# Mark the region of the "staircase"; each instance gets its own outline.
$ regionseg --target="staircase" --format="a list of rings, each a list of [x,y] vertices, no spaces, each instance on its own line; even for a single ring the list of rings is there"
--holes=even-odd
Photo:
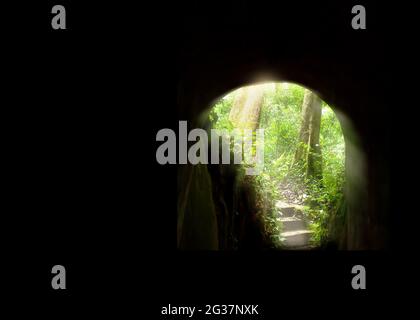
[[[279,219],[283,225],[283,231],[281,234],[282,241],[285,249],[294,250],[306,250],[311,249],[310,240],[312,232],[308,228],[308,224],[303,215],[303,207],[298,205],[292,204],[287,203],[279,201],[276,206],[279,211]]]

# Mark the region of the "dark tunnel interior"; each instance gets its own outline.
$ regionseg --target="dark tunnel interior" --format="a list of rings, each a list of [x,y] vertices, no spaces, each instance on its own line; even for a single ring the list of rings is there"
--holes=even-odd
[[[325,22],[320,27],[316,22],[325,12],[315,7],[311,14],[307,13],[300,18],[313,23],[313,30],[302,32],[302,36],[296,37],[296,32],[288,34],[286,27],[292,18],[284,14],[281,19],[270,20],[269,6],[264,9],[264,21],[250,7],[244,6],[232,16],[225,17],[210,29],[200,30],[200,21],[190,21],[198,27],[191,32],[179,52],[180,77],[177,101],[179,120],[187,120],[194,128],[203,125],[199,116],[220,97],[239,87],[263,81],[277,81],[297,83],[314,91],[326,102],[348,118],[347,123],[344,119],[341,124],[346,142],[347,208],[345,220],[340,227],[340,234],[334,239],[332,247],[342,250],[386,249],[389,245],[388,162],[387,104],[385,92],[387,86],[384,67],[380,57],[381,45],[374,31],[362,35],[352,32],[347,28],[327,30]],[[206,165],[195,166],[184,165],[178,167],[178,211],[177,226],[178,248],[188,250],[213,250],[233,248],[220,248],[218,239],[236,231],[228,230],[218,222],[218,214],[214,206],[215,197],[223,197],[228,204],[235,200],[231,197],[237,190],[222,188],[217,177],[226,173],[221,171],[216,174]],[[239,214],[247,221],[245,235],[255,233],[252,215],[245,211]],[[254,249],[260,246],[245,236],[243,249]],[[344,16],[326,17],[326,22],[344,18]],[[345,38],[338,35],[338,31],[349,35]],[[215,189],[219,190],[222,194],[214,194]],[[358,170],[349,169],[356,166]]]

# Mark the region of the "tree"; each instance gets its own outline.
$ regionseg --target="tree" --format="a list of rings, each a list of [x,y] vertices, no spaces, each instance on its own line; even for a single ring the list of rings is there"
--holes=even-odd
[[[254,130],[258,127],[262,104],[263,104],[264,90],[264,85],[255,85],[239,89],[235,97],[229,116],[229,120],[233,123],[235,127],[242,129],[250,129]]]
[[[320,98],[313,93],[311,94],[313,95],[312,102],[312,110],[309,128],[309,138],[307,160],[307,170],[306,174],[308,178],[315,178],[320,181],[322,177],[322,158],[320,142],[320,130],[322,110]]]
[[[301,125],[299,133],[299,140],[297,149],[295,155],[295,163],[301,163],[305,161],[307,154],[307,148],[309,140],[309,128],[311,116],[311,108],[313,95],[310,90],[305,89],[304,98],[302,106],[302,112]]]
[[[295,155],[295,163],[307,169],[305,173],[307,178],[320,178],[322,175],[322,163],[321,148],[319,143],[321,118],[321,100],[317,95],[309,90],[305,89],[304,98],[302,106],[302,120],[299,135],[299,143]]]

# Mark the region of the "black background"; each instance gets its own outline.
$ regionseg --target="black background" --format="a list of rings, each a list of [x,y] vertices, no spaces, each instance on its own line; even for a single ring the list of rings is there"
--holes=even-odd
[[[176,168],[156,164],[156,131],[164,127],[176,128],[178,117],[176,107],[178,79],[182,75],[185,59],[196,47],[206,45],[243,45],[246,38],[256,33],[252,23],[248,24],[237,14],[244,2],[137,3],[89,1],[89,2],[62,1],[22,5],[17,8],[3,10],[2,14],[9,17],[5,34],[7,39],[5,64],[8,69],[4,95],[10,98],[4,111],[4,139],[7,152],[4,236],[3,244],[6,251],[4,282],[10,282],[9,295],[17,301],[26,296],[36,307],[47,307],[58,318],[62,315],[114,314],[124,319],[129,314],[142,318],[159,318],[160,307],[168,304],[189,305],[222,304],[259,304],[264,318],[278,318],[290,311],[298,316],[318,314],[328,316],[376,314],[379,310],[386,312],[395,306],[394,298],[412,283],[409,277],[408,248],[399,232],[403,218],[395,214],[391,217],[393,230],[390,249],[384,252],[230,253],[176,252]],[[385,4],[363,2],[367,9],[368,25],[367,34],[358,39],[350,26],[352,2],[259,2],[248,2],[267,32],[261,41],[272,41],[277,29],[289,31],[282,41],[288,43],[290,56],[303,49],[302,37],[317,38],[311,44],[320,50],[326,51],[345,46],[359,46],[363,55],[365,43],[374,39],[383,47],[383,55],[377,57],[389,68],[390,82],[395,81],[394,71],[401,61],[400,32],[393,21],[398,13]],[[51,25],[51,9],[54,4],[66,5],[68,30],[52,30]],[[67,272],[67,290],[56,291],[51,288],[51,267],[57,264],[65,265]],[[367,268],[367,291],[351,289],[351,267],[360,263]],[[391,212],[403,211],[403,205],[397,205]],[[332,310],[332,305],[342,309],[337,315]]]

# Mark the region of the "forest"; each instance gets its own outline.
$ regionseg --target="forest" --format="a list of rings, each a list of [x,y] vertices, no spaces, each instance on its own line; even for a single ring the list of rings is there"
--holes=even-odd
[[[316,93],[296,84],[288,83],[267,83],[239,88],[223,97],[212,106],[209,117],[212,128],[230,131],[236,129],[264,129],[264,160],[262,173],[254,176],[246,176],[243,172],[247,164],[240,165],[238,171],[242,172],[240,182],[252,188],[256,204],[255,213],[269,242],[271,247],[282,249],[310,249],[325,246],[338,230],[333,230],[345,216],[344,184],[345,148],[344,139],[339,120],[332,108],[319,98]]]

